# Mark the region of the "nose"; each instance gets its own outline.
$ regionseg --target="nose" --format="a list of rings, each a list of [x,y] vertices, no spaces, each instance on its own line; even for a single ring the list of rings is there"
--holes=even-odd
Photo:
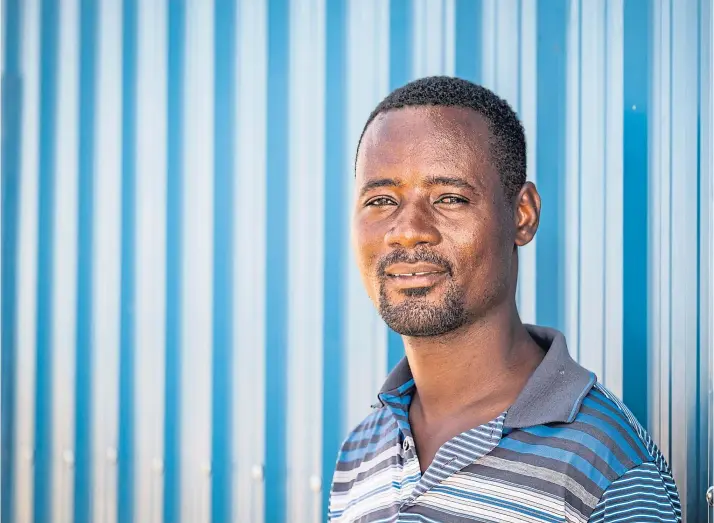
[[[385,235],[385,243],[391,247],[400,247],[406,249],[414,248],[420,245],[437,245],[441,240],[441,236],[434,219],[427,205],[415,202],[410,204],[404,204],[394,216],[394,221],[392,226]]]

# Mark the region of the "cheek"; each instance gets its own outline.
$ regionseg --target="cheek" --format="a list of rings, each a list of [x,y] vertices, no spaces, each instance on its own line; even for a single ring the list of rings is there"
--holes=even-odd
[[[476,279],[483,285],[485,279],[493,278],[498,274],[509,269],[502,228],[496,223],[488,220],[480,220],[473,223],[471,227],[463,227],[460,232],[454,239],[459,263],[466,273],[467,278]]]
[[[355,223],[352,233],[352,242],[358,268],[365,284],[370,292],[370,282],[375,278],[376,268],[379,258],[379,248],[381,243],[374,233],[362,224]]]

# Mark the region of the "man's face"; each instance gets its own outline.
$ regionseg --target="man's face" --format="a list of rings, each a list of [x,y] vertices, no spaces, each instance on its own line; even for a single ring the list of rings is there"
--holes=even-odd
[[[357,159],[353,238],[359,268],[368,293],[386,323],[396,332],[409,336],[436,336],[453,330],[479,318],[514,294],[517,263],[514,246],[518,223],[513,206],[508,204],[499,175],[491,162],[488,143],[490,134],[486,120],[473,110],[455,107],[409,107],[380,114],[369,126],[364,136]]]

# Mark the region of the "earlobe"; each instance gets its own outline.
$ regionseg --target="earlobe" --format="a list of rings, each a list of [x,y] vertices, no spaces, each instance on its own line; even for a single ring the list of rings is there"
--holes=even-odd
[[[539,194],[535,186],[532,182],[526,182],[516,198],[516,216],[517,220],[515,242],[516,246],[523,246],[528,244],[534,237],[538,228],[540,216],[541,202]]]

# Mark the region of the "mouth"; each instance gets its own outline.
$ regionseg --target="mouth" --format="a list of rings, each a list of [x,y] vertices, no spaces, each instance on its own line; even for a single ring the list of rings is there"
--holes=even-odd
[[[445,268],[437,265],[424,263],[410,264],[399,263],[387,267],[385,273],[389,282],[402,289],[431,287],[447,276],[448,272]]]

